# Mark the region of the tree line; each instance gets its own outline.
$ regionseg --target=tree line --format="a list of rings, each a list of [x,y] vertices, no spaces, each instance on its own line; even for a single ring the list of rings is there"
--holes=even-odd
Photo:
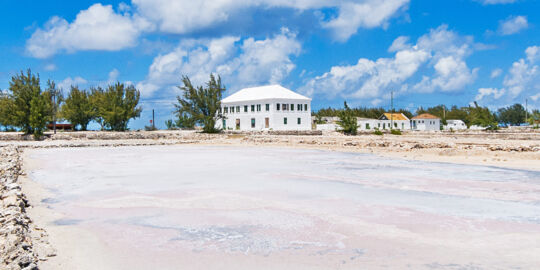
[[[0,126],[7,130],[13,130],[17,129],[27,134],[33,134],[36,139],[40,138],[49,123],[64,119],[70,122],[74,129],[86,130],[90,122],[94,121],[100,125],[102,130],[124,131],[128,129],[128,123],[131,119],[139,117],[142,110],[138,105],[141,93],[132,85],[127,85],[118,82],[104,87],[92,87],[87,90],[81,89],[77,86],[72,86],[68,94],[64,97],[62,89],[58,89],[54,81],[48,80],[46,89],[42,89],[39,75],[28,70],[12,77],[7,91],[0,91]]]

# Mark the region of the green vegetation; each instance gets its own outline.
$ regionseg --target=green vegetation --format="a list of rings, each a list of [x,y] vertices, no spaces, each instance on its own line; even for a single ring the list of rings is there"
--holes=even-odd
[[[94,109],[90,101],[90,95],[85,91],[80,89],[76,86],[71,86],[71,90],[68,95],[63,106],[62,105],[60,114],[63,118],[67,120],[72,124],[75,130],[79,125],[81,130],[86,131],[88,125],[95,115]]]
[[[392,135],[402,135],[402,132],[398,129],[392,129],[391,132]]]
[[[348,102],[344,102],[344,109],[339,111],[338,113],[339,121],[336,123],[341,127],[344,134],[352,135],[356,135],[357,133],[358,126],[357,119],[353,112],[349,107],[347,103]]]
[[[524,107],[520,104],[515,104],[508,107],[498,109],[498,118],[499,122],[504,124],[511,125],[519,125],[526,122],[526,112]]]
[[[183,86],[179,86],[179,89],[183,91],[183,95],[177,97],[178,104],[174,104],[176,108],[175,112],[178,118],[176,125],[180,128],[192,128],[196,125],[202,126],[203,132],[208,133],[216,133],[221,131],[215,128],[215,122],[224,118],[220,111],[222,95],[226,89],[222,84],[219,75],[217,78],[211,73],[210,79],[206,85],[206,87],[200,86],[194,87],[187,76],[182,77]]]
[[[22,72],[12,77],[8,91],[0,91],[0,126],[5,130],[13,130],[17,129],[27,134],[33,134],[36,140],[41,137],[48,124],[56,122],[58,116],[69,121],[76,127],[80,127],[81,130],[86,130],[89,123],[93,120],[100,124],[102,128],[119,131],[127,130],[127,125],[130,119],[139,117],[141,109],[138,105],[140,94],[133,86],[127,86],[121,83],[108,86],[106,90],[99,88],[92,88],[90,92],[80,89],[76,86],[72,86],[65,101],[61,89],[57,88],[54,81],[47,80],[47,88],[44,92],[41,88],[39,75],[33,74],[29,69],[26,73]]]
[[[383,132],[378,129],[377,129],[372,133],[375,135],[382,136],[383,134]]]
[[[527,121],[532,127],[537,129],[538,128],[540,127],[540,110],[536,109],[535,111],[534,109],[528,118]]]

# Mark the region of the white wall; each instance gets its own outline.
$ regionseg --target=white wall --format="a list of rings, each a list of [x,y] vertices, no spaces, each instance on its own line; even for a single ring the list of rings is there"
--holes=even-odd
[[[375,128],[379,129],[380,130],[390,130],[392,121],[394,125],[393,129],[405,130],[409,130],[411,129],[410,125],[410,121],[406,120],[383,120],[371,119],[369,120],[359,120],[358,122],[359,126],[359,130],[366,130],[366,123],[369,123],[370,129],[368,130],[375,130]]]
[[[415,130],[422,130],[427,131],[432,130],[439,131],[440,129],[440,119],[413,119],[412,122],[413,123],[412,128]]]
[[[466,124],[462,121],[453,121],[447,120],[447,125],[444,126],[445,131],[446,130],[451,130],[449,129],[456,130],[462,130],[467,129],[467,128]]]
[[[311,130],[311,105],[309,101],[299,100],[291,100],[278,99],[274,100],[262,100],[246,102],[222,103],[222,112],[225,117],[225,129],[230,130],[237,130],[236,125],[237,118],[240,122],[240,130]],[[216,128],[223,128],[223,121],[219,119],[216,123]],[[234,107],[235,110],[232,114],[229,108],[226,114],[223,107]],[[289,110],[283,111],[283,104],[288,104]],[[265,125],[265,118],[269,118],[269,124],[268,129]],[[252,119],[255,119],[255,127],[251,126]],[[294,110],[290,110],[290,104],[294,104]],[[276,110],[278,102],[280,105],[280,111]],[[301,104],[302,110],[298,111],[298,104]],[[248,106],[248,111],[244,112],[244,106]],[[240,108],[240,112],[235,111],[238,105]],[[266,110],[266,104],[269,104],[269,111]],[[260,105],[260,111],[257,110],[257,105]],[[284,118],[287,118],[287,124],[284,123]],[[253,104],[255,111],[251,111]],[[298,124],[298,118],[300,118],[300,124]],[[307,104],[307,111],[304,109]]]

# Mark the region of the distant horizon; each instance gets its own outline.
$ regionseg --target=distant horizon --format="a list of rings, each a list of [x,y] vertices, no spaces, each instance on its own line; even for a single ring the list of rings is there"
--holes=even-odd
[[[86,89],[118,81],[135,85],[141,92],[142,117],[130,121],[130,129],[141,129],[148,125],[154,108],[156,115],[156,125],[163,128],[166,120],[173,119],[173,107],[183,75],[189,76],[195,84],[204,84],[210,73],[219,74],[228,90],[224,97],[246,87],[278,84],[313,99],[312,111],[330,107],[341,108],[345,100],[352,107],[379,107],[390,109],[390,93],[394,90],[394,107],[413,111],[420,107],[447,105],[466,106],[474,101],[493,109],[527,101],[529,109],[540,109],[540,19],[534,10],[540,10],[540,2],[529,0],[474,0],[440,1],[400,0],[290,1],[264,0],[256,2],[164,0],[98,1],[88,0],[65,2],[20,0],[1,2],[0,63],[0,89],[7,90],[11,76],[29,68],[40,74],[43,85],[49,77],[67,92],[72,84]]]

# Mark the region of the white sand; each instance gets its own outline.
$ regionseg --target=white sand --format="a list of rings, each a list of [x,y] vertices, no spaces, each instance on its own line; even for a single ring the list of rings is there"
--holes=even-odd
[[[51,243],[58,249],[58,256],[40,265],[44,269],[421,269],[536,269],[540,263],[540,173],[491,167],[398,160],[361,154],[278,148],[189,146],[33,149],[26,152],[25,167],[30,179],[26,179],[24,189],[34,207],[29,214],[49,232]]]

